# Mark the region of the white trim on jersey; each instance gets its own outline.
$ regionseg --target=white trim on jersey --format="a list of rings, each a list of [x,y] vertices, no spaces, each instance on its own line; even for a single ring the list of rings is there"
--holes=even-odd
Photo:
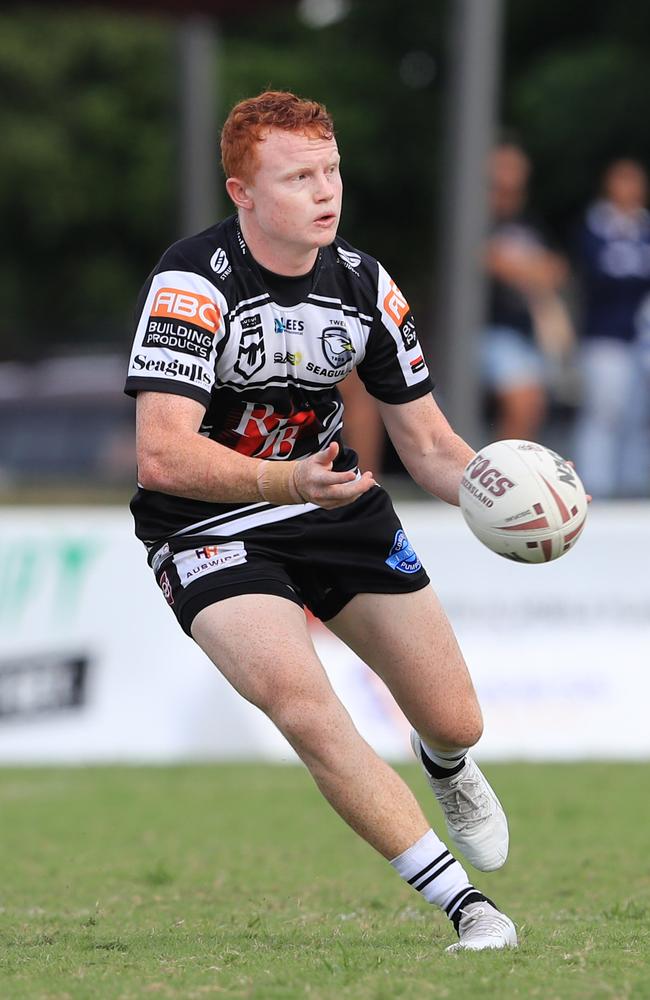
[[[327,303],[332,303],[338,305],[343,311],[348,310],[351,314],[359,316],[359,318],[371,323],[373,322],[373,317],[363,313],[355,306],[348,305],[342,302],[340,298],[324,296],[313,293],[309,293],[308,298]]]
[[[377,307],[380,313],[383,325],[395,342],[397,348],[396,357],[402,371],[406,385],[410,387],[419,384],[429,376],[428,368],[424,360],[421,347],[417,339],[412,347],[408,348],[403,340],[401,328],[405,318],[410,310],[406,301],[385,268],[378,261]],[[387,311],[386,304],[391,298],[395,303],[395,307],[400,310],[400,320],[399,325],[395,320],[394,315]],[[412,369],[411,362],[421,361],[416,370]]]

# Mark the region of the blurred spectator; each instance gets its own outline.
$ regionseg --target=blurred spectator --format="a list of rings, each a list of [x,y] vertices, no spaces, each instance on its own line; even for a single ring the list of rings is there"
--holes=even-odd
[[[608,166],[603,177],[601,198],[589,206],[579,231],[578,259],[583,297],[581,368],[583,384],[583,399],[577,425],[575,457],[579,469],[590,492],[596,497],[647,496],[650,470],[650,379],[643,365],[650,318],[650,215],[645,207],[647,195],[647,175],[640,163],[627,159],[618,159]]]
[[[563,258],[551,250],[540,228],[527,214],[526,207],[530,162],[523,150],[513,143],[502,143],[493,150],[488,163],[490,232],[483,262],[490,278],[487,327],[484,331],[481,346],[481,365],[483,382],[496,409],[495,438],[538,439],[547,411],[547,363],[549,358],[558,358],[567,354],[573,344],[573,333],[566,309],[557,293],[567,279],[568,269]]]

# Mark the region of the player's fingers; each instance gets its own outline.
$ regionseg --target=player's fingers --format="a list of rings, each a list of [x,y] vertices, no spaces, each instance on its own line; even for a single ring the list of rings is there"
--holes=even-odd
[[[360,478],[355,478],[354,482],[342,484],[333,484],[328,487],[326,492],[316,501],[321,506],[327,509],[331,509],[349,504],[353,502],[373,487],[378,485],[370,473],[366,472]]]
[[[322,451],[317,453],[312,457],[315,464],[322,466],[331,467],[338,454],[339,447],[337,442],[332,442]]]

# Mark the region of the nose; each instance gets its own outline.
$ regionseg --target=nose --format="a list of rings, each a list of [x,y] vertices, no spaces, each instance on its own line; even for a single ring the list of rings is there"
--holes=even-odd
[[[315,196],[317,201],[330,201],[334,196],[334,190],[330,177],[327,173],[323,172],[318,174],[318,181]]]

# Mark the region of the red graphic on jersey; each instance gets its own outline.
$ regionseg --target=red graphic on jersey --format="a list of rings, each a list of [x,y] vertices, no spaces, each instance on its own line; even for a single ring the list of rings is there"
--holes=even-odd
[[[242,412],[237,414],[233,420],[229,421],[229,427],[220,434],[217,440],[222,443],[245,455],[262,459],[275,458],[286,458],[290,456],[298,439],[308,427],[318,421],[314,410],[294,409],[288,414],[279,413],[269,404],[260,404],[248,403]]]
[[[410,308],[407,301],[393,280],[391,278],[389,290],[384,299],[384,308],[388,314],[399,327]]]

